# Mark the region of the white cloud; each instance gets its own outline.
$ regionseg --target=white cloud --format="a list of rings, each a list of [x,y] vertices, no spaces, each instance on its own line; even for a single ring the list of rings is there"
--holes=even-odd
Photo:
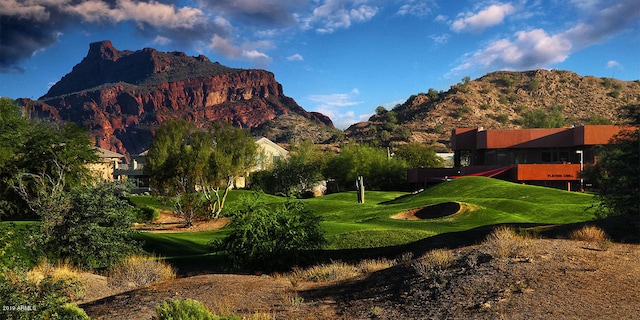
[[[90,0],[88,1],[83,1],[77,4],[67,6],[66,10],[82,17],[85,21],[94,22],[104,21],[119,22],[129,20],[133,21],[140,25],[145,23],[155,27],[170,28],[168,29],[182,28],[191,29],[198,25],[206,22],[206,17],[203,11],[197,8],[187,7],[176,8],[175,6],[161,3],[155,1],[145,2],[126,0],[117,0],[114,6],[102,0]]]
[[[613,35],[627,30],[640,19],[640,8],[635,0],[624,0],[606,7],[593,7],[592,2],[582,1],[583,6],[590,8],[585,17],[586,22],[576,21],[573,27],[554,34],[548,34],[544,29],[535,29],[527,31],[518,31],[510,38],[499,39],[490,43],[482,49],[462,56],[462,62],[450,72],[456,74],[462,71],[475,68],[483,68],[489,70],[503,69],[516,70],[522,70],[540,68],[547,68],[556,63],[564,61],[573,53],[595,44]]]
[[[309,16],[298,17],[301,23],[302,30],[314,29],[319,33],[332,33],[339,29],[346,29],[350,27],[352,23],[357,23],[369,21],[378,13],[378,7],[366,5],[367,0],[325,0],[322,4],[316,7]]]
[[[448,34],[444,34],[440,35],[430,35],[429,38],[433,40],[436,44],[442,44],[447,43],[450,38],[450,35]]]
[[[171,41],[172,40],[168,38],[163,36],[156,36],[153,41],[154,44],[157,44],[163,46],[169,44]]]
[[[355,88],[348,93],[321,94],[317,95],[311,95],[305,98],[315,104],[310,109],[321,113],[331,118],[335,126],[341,129],[345,129],[350,125],[354,123],[367,120],[370,115],[358,115],[349,107],[353,107],[362,104],[362,101],[355,100],[359,93],[359,89]]]
[[[613,60],[609,60],[606,64],[606,68],[614,68],[623,69],[623,68],[622,64],[617,61]]]
[[[302,61],[304,60],[303,56],[297,53],[287,57],[286,59],[290,61]]]
[[[421,16],[425,16],[431,13],[432,9],[435,5],[432,1],[423,1],[409,0],[406,4],[402,5],[398,10],[396,14],[404,16],[405,15]]]
[[[446,17],[448,16],[443,15],[439,15],[434,18],[434,22],[446,22],[448,18]]]
[[[225,38],[217,34],[214,34],[210,41],[209,48],[229,59],[244,60],[248,60],[260,67],[265,67],[272,62],[272,58],[261,50],[273,48],[273,44],[269,41],[246,42],[240,45],[235,45],[227,38]]]
[[[451,29],[456,32],[462,32],[466,31],[475,32],[480,32],[489,27],[500,24],[504,21],[505,17],[515,12],[516,8],[508,2],[507,4],[492,5],[476,13],[468,12],[460,15],[451,25]]]

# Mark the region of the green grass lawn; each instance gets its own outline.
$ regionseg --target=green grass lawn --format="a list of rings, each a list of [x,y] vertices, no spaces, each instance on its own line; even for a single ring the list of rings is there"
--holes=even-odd
[[[516,184],[499,180],[480,177],[471,177],[458,179],[435,186],[415,195],[401,192],[366,192],[364,204],[358,204],[355,191],[328,195],[323,197],[302,200],[308,207],[323,218],[322,226],[328,241],[325,250],[369,248],[402,245],[443,233],[464,231],[490,225],[516,223],[537,224],[565,224],[593,220],[594,214],[588,209],[593,202],[593,196],[589,194],[570,192],[556,189]],[[222,230],[187,233],[156,234],[142,233],[139,239],[145,241],[147,249],[154,251],[158,254],[171,257],[201,255],[208,252],[207,242],[215,238],[223,238],[230,230],[226,228]],[[395,214],[409,209],[451,201],[462,202],[476,209],[455,216],[419,221],[397,220],[389,218]],[[242,197],[252,193],[248,191],[232,191],[227,201],[229,207],[236,206]],[[268,204],[286,201],[283,197],[266,196],[261,199]]]

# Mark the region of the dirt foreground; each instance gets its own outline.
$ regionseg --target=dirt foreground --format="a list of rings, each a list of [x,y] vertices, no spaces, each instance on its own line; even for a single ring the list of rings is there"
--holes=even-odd
[[[482,244],[453,250],[456,260],[454,265],[434,276],[422,276],[411,265],[416,260],[400,262],[395,266],[345,281],[322,283],[292,281],[289,276],[214,274],[193,276],[155,284],[148,287],[101,298],[80,305],[92,319],[151,319],[156,305],[169,299],[188,298],[200,301],[216,314],[234,314],[261,319],[640,319],[640,245],[614,244],[602,248],[586,242],[554,239],[534,239],[525,257],[514,259],[496,259],[486,254]],[[87,292],[88,297],[100,297]],[[101,290],[97,284],[92,290]]]

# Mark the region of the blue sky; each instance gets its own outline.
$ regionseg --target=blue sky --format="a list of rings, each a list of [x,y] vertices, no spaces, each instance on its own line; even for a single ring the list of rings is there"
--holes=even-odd
[[[376,0],[52,0],[0,0],[0,96],[38,99],[87,54],[89,43],[109,39],[118,50],[138,50],[148,46],[163,51],[183,51],[192,56],[201,54],[230,67],[267,69],[272,72],[283,86],[285,95],[292,97],[306,110],[321,112],[331,117],[336,126],[343,129],[356,122],[366,120],[379,105],[390,109],[415,94],[429,89],[446,90],[466,76],[474,79],[489,72],[501,70],[562,69],[582,74],[630,80],[640,79],[640,0],[547,0],[497,1]]]

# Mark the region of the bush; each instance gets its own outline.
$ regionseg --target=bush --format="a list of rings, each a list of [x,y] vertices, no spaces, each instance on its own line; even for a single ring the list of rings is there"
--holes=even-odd
[[[158,320],[211,320],[216,319],[213,315],[207,308],[205,305],[198,301],[190,299],[181,299],[177,300],[166,301],[156,306],[156,314]]]
[[[506,124],[509,120],[509,119],[508,115],[504,114],[500,114],[496,116],[495,120],[502,124]]]
[[[175,271],[172,266],[154,257],[149,257],[138,255],[133,255],[110,267],[108,274],[107,282],[109,286],[128,289],[143,287],[157,281],[162,281],[174,279],[176,275]]]
[[[501,259],[517,258],[521,258],[526,256],[530,247],[530,243],[528,239],[515,233],[513,229],[504,226],[498,228],[491,233],[483,243],[484,246],[488,249],[488,253],[493,257]]]
[[[244,199],[244,203],[233,215],[232,230],[230,234],[220,242],[213,242],[214,248],[224,251],[237,267],[249,267],[258,268],[262,270],[286,267],[299,257],[300,251],[307,249],[318,249],[325,241],[320,226],[321,218],[306,208],[303,203],[290,199],[286,203],[269,206],[260,201],[260,194],[256,194],[251,198]]]
[[[137,243],[132,239],[133,233],[130,229],[134,219],[133,208],[124,196],[125,191],[122,186],[116,183],[103,183],[96,186],[85,186],[76,188],[68,195],[69,202],[67,207],[56,212],[42,212],[43,221],[39,232],[34,235],[35,244],[34,249],[51,260],[69,259],[77,266],[84,269],[101,268],[106,267],[133,252],[140,250]]]
[[[0,305],[16,308],[13,310],[1,310],[0,318],[5,319],[88,319],[84,311],[69,302],[83,298],[85,290],[84,284],[79,279],[74,269],[67,266],[54,267],[42,262],[40,265],[28,271],[14,269],[0,273]]]
[[[159,210],[153,207],[149,206],[144,206],[142,207],[137,207],[135,208],[135,212],[136,222],[141,223],[147,222],[151,222],[159,218]]]

